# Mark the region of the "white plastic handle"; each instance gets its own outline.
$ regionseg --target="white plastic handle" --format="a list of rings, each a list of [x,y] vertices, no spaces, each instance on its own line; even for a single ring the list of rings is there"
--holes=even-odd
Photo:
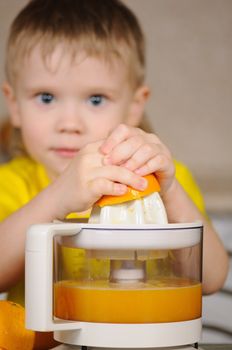
[[[64,330],[81,329],[80,322],[54,320],[53,315],[53,248],[53,239],[55,235],[70,236],[78,234],[82,228],[81,224],[73,223],[58,223],[54,224],[46,224],[34,225],[30,227],[27,233],[25,259],[25,295],[26,317],[26,328],[39,331],[47,331]]]

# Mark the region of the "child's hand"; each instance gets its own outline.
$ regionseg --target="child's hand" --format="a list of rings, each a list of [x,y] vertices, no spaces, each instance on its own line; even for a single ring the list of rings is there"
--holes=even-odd
[[[161,186],[161,190],[163,194],[169,190],[175,178],[175,167],[170,152],[155,134],[147,133],[138,128],[131,127],[121,124],[109,135],[100,148],[100,151],[105,155],[103,164],[120,165],[132,171],[141,176],[143,176],[154,172]]]
[[[102,141],[89,144],[81,150],[66,169],[55,181],[51,186],[52,195],[55,195],[57,208],[56,215],[57,219],[62,219],[70,213],[87,210],[103,195],[120,195],[126,193],[128,185],[140,190],[146,189],[147,182],[143,178],[125,167],[123,168],[117,165],[104,165],[103,163],[104,155],[99,151]]]

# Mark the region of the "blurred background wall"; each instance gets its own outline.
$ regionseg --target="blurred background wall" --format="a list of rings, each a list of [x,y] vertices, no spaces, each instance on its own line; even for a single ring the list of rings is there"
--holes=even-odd
[[[232,0],[127,0],[126,3],[136,12],[142,23],[147,38],[148,68],[147,80],[153,90],[148,109],[150,118],[157,131],[171,149],[175,157],[187,163],[193,171],[204,192],[208,210],[232,211],[232,158],[230,154],[232,147],[232,57]]]
[[[232,0],[123,0],[134,11],[140,20],[147,38],[147,81],[151,88],[152,92],[147,111],[151,122],[156,131],[172,151],[174,157],[184,162],[190,167],[198,182],[204,194],[209,215],[213,221],[231,255],[232,248],[232,108]],[[223,291],[211,297],[204,298],[204,306],[203,310],[205,327],[203,334],[203,341],[232,341],[232,305],[231,301],[232,279],[231,269]],[[17,12],[28,1],[24,0],[1,0],[0,8],[0,82],[4,79],[3,67],[5,42],[10,22]],[[6,107],[1,95],[0,102],[0,121],[6,114]]]

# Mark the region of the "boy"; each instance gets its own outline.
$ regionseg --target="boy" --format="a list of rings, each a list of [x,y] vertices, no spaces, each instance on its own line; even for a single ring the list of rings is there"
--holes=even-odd
[[[203,285],[203,293],[213,293],[222,286],[228,269],[228,260],[224,248],[212,226],[199,211],[204,212],[201,196],[188,170],[181,163],[173,162],[170,152],[155,134],[147,133],[137,127],[141,124],[144,112],[144,106],[149,95],[149,89],[144,83],[144,70],[145,66],[143,34],[135,17],[120,1],[114,0],[33,0],[25,7],[14,21],[8,42],[6,66],[6,80],[3,90],[9,108],[12,125],[20,131],[26,155],[17,157],[0,168],[1,197],[0,202],[0,291],[10,290],[9,299],[19,301],[20,297],[17,283],[23,280],[25,233],[30,224],[64,219],[71,214],[77,217],[86,217],[95,201],[105,194],[118,195],[127,192],[127,184],[137,189],[145,189],[146,183],[142,176],[154,172],[161,186],[161,194],[168,216],[169,222],[188,222],[199,220],[204,222]]]

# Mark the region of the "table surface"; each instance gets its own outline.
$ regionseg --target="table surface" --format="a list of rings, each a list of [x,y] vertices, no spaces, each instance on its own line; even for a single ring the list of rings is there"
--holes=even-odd
[[[201,349],[208,350],[232,350],[232,344],[199,344],[199,346]]]

